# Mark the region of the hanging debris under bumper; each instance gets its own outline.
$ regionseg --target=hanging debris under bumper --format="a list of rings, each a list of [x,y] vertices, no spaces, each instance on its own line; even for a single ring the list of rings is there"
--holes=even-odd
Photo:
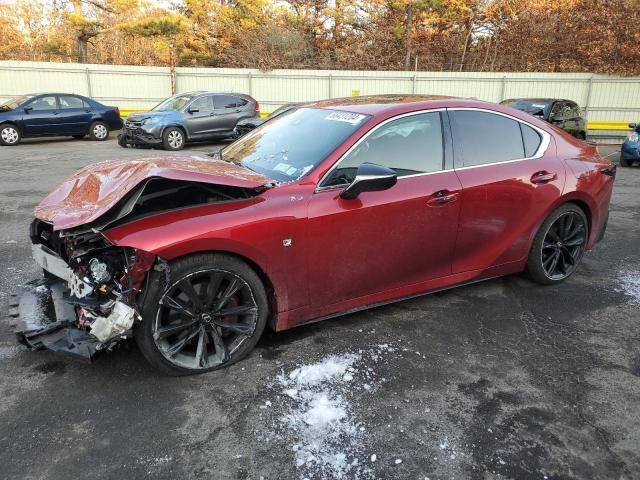
[[[15,332],[19,342],[30,348],[56,351],[84,361],[92,361],[99,351],[111,348],[120,341],[131,336],[134,322],[141,317],[136,310],[136,300],[148,272],[156,263],[156,256],[139,250],[114,246],[107,243],[100,243],[100,233],[92,236],[91,249],[84,249],[81,245],[72,250],[68,241],[64,258],[53,249],[57,242],[37,243],[32,244],[34,261],[45,271],[45,278],[24,286],[19,305],[19,318]],[[40,238],[52,238],[45,235]],[[65,237],[56,237],[61,241]],[[42,224],[34,229],[42,228]]]

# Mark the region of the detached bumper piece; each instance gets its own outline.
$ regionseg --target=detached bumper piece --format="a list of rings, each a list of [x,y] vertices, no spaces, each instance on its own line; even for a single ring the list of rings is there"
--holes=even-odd
[[[63,293],[66,287],[65,282],[58,279],[52,279],[32,283],[27,285],[19,303],[19,320],[15,331],[18,341],[22,344],[33,349],[46,349],[65,354],[71,357],[88,362],[92,361],[97,353],[101,344],[95,336],[84,330],[77,328],[77,317],[74,306],[64,300]]]
[[[162,139],[146,133],[139,129],[137,130],[133,130],[125,129],[124,132],[118,135],[118,144],[123,147],[131,146],[150,147],[157,146],[162,144]]]

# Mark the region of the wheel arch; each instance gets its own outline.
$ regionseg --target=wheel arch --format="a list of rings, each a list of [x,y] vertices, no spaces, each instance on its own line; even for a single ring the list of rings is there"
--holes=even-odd
[[[6,125],[11,125],[18,129],[19,132],[21,136],[23,135],[23,131],[19,123],[13,120],[7,120],[3,121],[0,121],[0,128]]]
[[[269,314],[267,322],[270,327],[275,330],[277,318],[278,306],[278,298],[273,280],[262,265],[253,259],[244,254],[228,250],[220,249],[204,249],[190,252],[170,259],[170,261],[174,261],[195,256],[202,254],[222,254],[234,257],[244,262],[252,268],[264,284],[269,304]]]
[[[172,123],[162,127],[162,129],[160,135],[161,139],[163,137],[166,130],[170,128],[176,128],[180,129],[183,133],[185,137],[185,140],[189,140],[190,138],[189,134],[186,128],[182,125],[174,123]]]

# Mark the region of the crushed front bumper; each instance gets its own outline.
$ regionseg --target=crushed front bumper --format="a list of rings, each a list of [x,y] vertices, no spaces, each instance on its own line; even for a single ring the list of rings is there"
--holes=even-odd
[[[132,146],[150,147],[162,145],[162,139],[155,136],[140,129],[133,130],[125,128],[122,133],[118,135],[118,144],[123,147]]]
[[[64,299],[64,293],[67,287],[66,282],[54,277],[49,276],[43,280],[31,283],[25,286],[19,305],[19,318],[16,328],[15,333],[19,342],[27,347],[35,349],[46,349],[62,353],[83,361],[92,361],[100,348],[101,342],[94,336],[85,330],[79,329],[76,325],[78,321],[75,307]]]

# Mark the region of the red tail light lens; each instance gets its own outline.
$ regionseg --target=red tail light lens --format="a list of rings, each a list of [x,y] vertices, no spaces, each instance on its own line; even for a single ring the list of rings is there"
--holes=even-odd
[[[116,106],[115,109],[116,114],[119,116],[120,116],[120,112],[119,107]]]
[[[259,102],[256,101],[255,104],[255,111],[258,112],[260,111],[260,107]]]

